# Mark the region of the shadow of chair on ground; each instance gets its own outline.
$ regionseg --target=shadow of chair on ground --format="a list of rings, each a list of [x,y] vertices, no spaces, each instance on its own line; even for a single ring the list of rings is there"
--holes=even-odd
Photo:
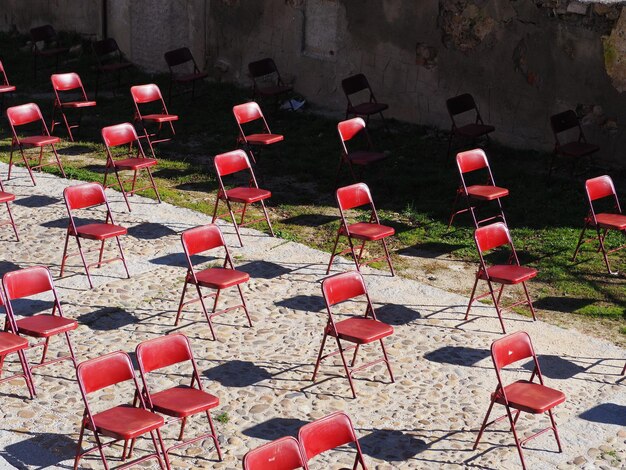
[[[20,469],[34,469],[65,468],[59,464],[66,460],[70,460],[74,458],[76,449],[76,441],[70,437],[64,434],[48,433],[25,433],[33,436],[5,446],[0,452],[0,456],[6,460],[13,468]]]

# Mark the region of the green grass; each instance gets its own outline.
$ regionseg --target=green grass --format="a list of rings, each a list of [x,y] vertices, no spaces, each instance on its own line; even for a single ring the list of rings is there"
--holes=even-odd
[[[546,176],[550,155],[536,151],[518,150],[491,143],[487,150],[496,182],[510,190],[510,196],[502,201],[522,263],[538,268],[538,278],[529,284],[535,299],[548,299],[556,310],[583,317],[601,317],[615,320],[615,331],[626,335],[626,283],[623,276],[609,276],[594,244],[586,244],[575,263],[570,260],[587,210],[582,179],[572,179],[564,169],[548,183]],[[374,119],[372,137],[376,148],[390,154],[378,175],[375,170],[366,172],[364,178],[370,186],[382,221],[397,229],[390,246],[394,252],[414,248],[469,261],[478,261],[468,216],[462,213],[449,231],[447,223],[458,180],[456,167],[446,163],[447,132],[390,120],[391,133],[384,132]],[[307,112],[277,112],[270,101],[262,104],[272,131],[286,135],[284,142],[261,153],[255,170],[261,186],[271,190],[270,209],[276,235],[330,252],[338,225],[334,194],[339,145],[336,129],[337,120]],[[175,141],[157,145],[158,169],[154,174],[164,201],[208,214],[212,214],[217,185],[213,171],[212,156],[235,148],[236,125],[231,110],[233,105],[249,100],[249,91],[227,83],[208,83],[200,87],[201,95],[192,101],[189,96],[175,97],[169,112],[180,114]],[[77,143],[64,142],[59,148],[69,177],[101,182],[105,159],[99,131],[104,126],[132,120],[132,103],[127,89],[129,83],[157,83],[166,92],[169,79],[164,75],[149,75],[135,69],[115,97],[104,87],[94,110],[86,110]],[[38,80],[33,79],[30,55],[19,50],[26,38],[0,35],[0,47],[9,78],[20,91],[9,99],[9,106],[35,100],[48,118],[52,103],[52,90],[46,72],[40,72]],[[61,69],[79,72],[88,91],[93,89],[95,78],[88,53]],[[4,118],[0,123],[0,159],[7,162],[10,131]],[[626,250],[609,255],[614,268],[626,272],[626,254]],[[606,241],[611,246],[618,246],[624,237],[611,232]],[[613,176],[619,192],[626,195],[626,181]],[[340,185],[352,183],[345,170],[338,180]],[[411,263],[395,255],[397,264]],[[63,129],[57,134],[66,137]]]

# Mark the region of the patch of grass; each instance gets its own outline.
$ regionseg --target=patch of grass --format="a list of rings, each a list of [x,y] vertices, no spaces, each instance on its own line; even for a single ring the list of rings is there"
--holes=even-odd
[[[625,308],[613,305],[605,306],[592,304],[581,308],[575,311],[575,313],[592,317],[600,317],[618,319],[622,318],[626,318],[626,310]]]
[[[224,412],[217,415],[215,419],[220,423],[223,424],[227,424],[230,420],[230,418],[227,412]]]

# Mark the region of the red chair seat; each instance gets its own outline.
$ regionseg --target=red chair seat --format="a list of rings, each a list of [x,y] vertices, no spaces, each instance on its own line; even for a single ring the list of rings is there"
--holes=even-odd
[[[116,225],[107,223],[94,223],[76,227],[79,236],[87,239],[102,240],[127,234],[127,228]]]
[[[28,347],[28,340],[12,333],[4,332],[0,332],[0,357],[5,355]]]
[[[15,200],[15,195],[11,193],[5,192],[0,191],[0,203],[4,203],[9,202]]]
[[[129,158],[131,159],[126,159],[115,161],[114,162],[115,167],[122,170],[127,169],[132,170],[136,170],[146,168],[157,165],[158,161],[156,159],[146,158]]]
[[[350,112],[353,114],[362,115],[366,115],[375,114],[383,111],[388,109],[388,105],[383,103],[376,103],[372,102],[372,103],[366,102],[368,103],[363,103],[350,107]]]
[[[11,92],[15,91],[16,89],[16,87],[11,85],[0,85],[0,93]]]
[[[249,144],[262,145],[269,145],[274,143],[279,142],[284,140],[284,136],[279,134],[252,134],[247,136],[246,135],[246,140]]]
[[[63,108],[64,107],[72,108],[76,108],[89,107],[96,106],[96,101],[74,101],[72,102],[66,102],[62,103]]]
[[[474,185],[467,188],[467,192],[469,196],[476,199],[487,200],[493,200],[510,195],[508,189],[495,186],[479,185]]]
[[[599,147],[596,145],[584,142],[578,142],[574,141],[560,146],[558,151],[561,155],[575,157],[581,157],[586,156],[595,152],[599,150]]]
[[[605,213],[601,213],[596,215],[596,220],[598,224],[601,228],[605,228],[619,230],[626,230],[626,215],[622,214]]]
[[[230,201],[245,203],[252,203],[260,201],[271,197],[271,192],[267,190],[256,188],[238,187],[226,191],[226,195]]]
[[[204,72],[200,72],[202,73],[189,74],[178,76],[173,79],[177,82],[185,83],[183,82],[189,82],[201,79],[208,77],[208,73]]]
[[[166,114],[149,114],[151,115],[146,115],[142,116],[142,119],[146,121],[150,121],[162,123],[163,122],[167,122],[176,121],[179,119],[178,115]]]
[[[562,392],[537,383],[532,383],[525,380],[520,380],[509,385],[504,388],[510,407],[516,409],[526,412],[536,414],[543,413],[559,404],[564,402],[566,397]],[[496,402],[504,405],[504,399],[501,393],[491,395],[496,397]]]
[[[182,385],[162,391],[150,395],[154,411],[162,413],[171,416],[181,418],[205,411],[219,405],[219,398],[215,396],[198,389]]]
[[[62,333],[76,329],[79,324],[74,320],[54,315],[46,314],[40,314],[21,319],[16,321],[19,333],[27,336],[44,338]]]
[[[464,137],[473,138],[479,137],[487,134],[495,130],[494,126],[482,124],[472,123],[456,128],[455,131],[456,134]]]
[[[361,165],[367,165],[379,161],[386,159],[388,157],[383,153],[379,152],[361,151],[355,151],[348,154],[347,157],[352,164]]]
[[[335,324],[339,338],[353,343],[362,344],[366,344],[375,341],[393,334],[393,327],[384,323],[373,319],[360,317],[354,317],[339,322]],[[334,336],[329,329],[327,334]]]
[[[195,273],[199,285],[215,289],[224,289],[236,285],[247,282],[250,278],[249,274],[245,272],[233,269],[221,268],[208,268]]]
[[[135,408],[129,405],[121,405],[93,415],[94,422],[96,426],[96,431],[101,434],[116,439],[120,439],[129,440],[161,427],[164,423],[163,417],[141,408]],[[93,431],[90,421],[86,427]]]
[[[58,137],[52,136],[45,136],[31,136],[20,138],[20,143],[22,144],[36,146],[38,147],[53,144],[58,143],[62,140]]]
[[[351,237],[362,240],[373,241],[382,239],[394,235],[395,231],[394,228],[374,223],[360,222],[349,225],[348,229]]]
[[[289,86],[279,85],[274,85],[276,86],[259,87],[258,86],[256,90],[259,94],[272,96],[273,95],[281,94],[288,91],[291,91],[293,88]]]
[[[487,268],[488,275],[491,281],[502,284],[515,284],[529,280],[537,275],[537,270],[523,266],[513,265],[495,265]],[[483,271],[479,277],[486,281],[487,277]]]

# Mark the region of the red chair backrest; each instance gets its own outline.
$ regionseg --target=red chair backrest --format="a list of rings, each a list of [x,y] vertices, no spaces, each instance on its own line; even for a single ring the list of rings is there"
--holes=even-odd
[[[255,102],[253,101],[238,105],[233,107],[233,113],[236,119],[239,124],[244,124],[264,117],[263,116],[260,106]]]
[[[593,178],[586,181],[585,186],[588,197],[592,201],[603,198],[609,196],[616,196],[616,191],[613,182],[610,176],[606,175]]]
[[[489,164],[485,152],[481,149],[474,149],[458,153],[456,157],[457,165],[461,174],[467,173],[485,168],[488,168]]]
[[[357,441],[353,426],[348,416],[342,412],[336,412],[307,424],[301,427],[298,434],[298,439],[305,455],[308,460],[327,450],[333,449],[342,445]]]
[[[112,147],[132,143],[130,142],[138,141],[138,136],[132,124],[128,123],[124,123],[106,127],[101,130],[102,137],[107,147]]]
[[[63,190],[64,198],[69,209],[82,209],[106,203],[106,197],[103,186],[99,183],[95,182],[91,182],[68,187]]]
[[[12,107],[6,109],[7,118],[12,126],[19,126],[43,119],[41,112],[37,104],[33,103],[30,103]]]
[[[136,349],[137,360],[140,365],[142,373],[145,373],[182,362],[188,361],[192,359],[192,354],[188,338],[184,335],[179,333],[164,336],[145,341],[139,344]]]
[[[34,266],[5,273],[2,278],[2,284],[8,301],[27,297],[41,293],[51,291],[54,289],[52,278],[48,268],[43,266]]]
[[[331,276],[322,281],[322,291],[328,305],[334,305],[343,301],[357,297],[366,293],[366,289],[362,275],[356,271],[352,271]]]
[[[293,470],[304,467],[305,463],[301,453],[298,441],[292,436],[286,436],[261,446],[248,452],[243,459],[243,470]]]
[[[183,47],[165,52],[164,57],[166,62],[169,67],[177,66],[185,63],[191,61],[195,64],[195,62],[191,52],[188,47]]]
[[[140,104],[152,102],[158,100],[162,100],[162,96],[159,87],[155,84],[146,84],[144,85],[140,85],[132,86],[130,90],[132,97],[135,102]]]
[[[504,367],[516,362],[530,357],[534,357],[534,352],[530,338],[526,332],[520,331],[506,336],[493,342],[491,348],[491,353],[494,365],[498,371]]]
[[[478,110],[474,99],[471,94],[466,93],[455,97],[450,98],[446,101],[446,105],[449,113],[452,117],[453,116],[472,110]]]
[[[77,367],[76,372],[78,381],[85,394],[88,394],[102,389],[134,378],[134,372],[130,357],[124,351],[119,351],[82,362]]]
[[[499,222],[481,227],[475,230],[475,241],[478,248],[481,253],[501,246],[510,244],[511,240],[509,230],[503,222]]]
[[[221,246],[225,246],[225,242],[221,231],[217,225],[213,224],[209,224],[185,230],[181,235],[181,239],[186,253],[190,256]]]
[[[338,123],[337,127],[340,137],[344,142],[352,139],[356,135],[362,131],[366,126],[365,122],[361,117],[358,117],[347,120]]]
[[[350,77],[346,78],[342,80],[342,89],[346,95],[350,95],[366,89],[370,90],[370,87],[367,78],[362,74],[357,74]]]
[[[251,167],[247,154],[242,150],[240,149],[217,155],[214,158],[214,165],[219,176],[224,176],[244,170],[250,169]]]
[[[366,204],[372,204],[372,199],[370,191],[368,187],[365,183],[357,183],[355,184],[337,189],[336,194],[336,199],[341,210],[346,210],[362,206]]]
[[[55,74],[51,75],[51,81],[54,89],[58,91],[66,91],[81,88],[82,90],[83,86],[81,80],[78,74],[74,73],[65,73],[63,74]]]

